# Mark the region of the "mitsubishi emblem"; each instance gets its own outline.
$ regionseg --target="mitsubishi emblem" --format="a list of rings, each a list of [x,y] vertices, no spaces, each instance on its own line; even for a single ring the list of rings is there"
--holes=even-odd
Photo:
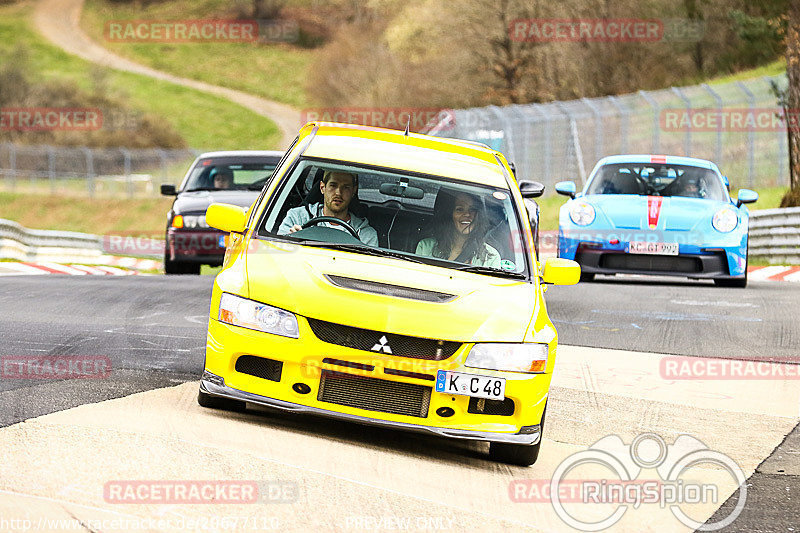
[[[389,354],[393,354],[390,346],[389,346],[387,337],[385,335],[380,338],[379,342],[374,345],[371,349],[371,351],[382,352]]]

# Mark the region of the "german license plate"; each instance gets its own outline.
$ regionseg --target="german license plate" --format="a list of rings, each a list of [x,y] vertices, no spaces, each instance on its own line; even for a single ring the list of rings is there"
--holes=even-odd
[[[636,254],[674,255],[678,255],[679,251],[679,247],[678,243],[637,242],[630,242],[629,247],[629,253]]]
[[[502,378],[447,371],[441,370],[437,370],[436,391],[448,394],[461,395],[480,398],[496,400],[503,400],[504,398],[506,379]]]

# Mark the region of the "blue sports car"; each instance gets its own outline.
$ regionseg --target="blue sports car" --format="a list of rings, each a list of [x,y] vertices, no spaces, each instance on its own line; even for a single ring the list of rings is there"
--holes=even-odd
[[[712,279],[720,286],[745,287],[747,283],[748,232],[749,212],[744,204],[756,202],[758,193],[741,188],[735,201],[730,198],[728,181],[713,162],[687,157],[640,155],[616,155],[599,160],[582,192],[577,192],[575,183],[567,181],[556,184],[556,191],[571,198],[560,208],[558,257],[576,260],[582,267],[582,280],[591,281],[595,275],[623,273],[680,276],[696,279]]]

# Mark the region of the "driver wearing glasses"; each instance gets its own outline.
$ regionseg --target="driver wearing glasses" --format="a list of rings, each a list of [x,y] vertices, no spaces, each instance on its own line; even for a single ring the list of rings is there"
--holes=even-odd
[[[369,225],[368,221],[350,212],[349,208],[351,201],[357,190],[356,176],[348,172],[326,170],[320,183],[320,188],[324,201],[305,206],[296,207],[289,210],[278,230],[278,234],[284,235],[293,233],[303,229],[302,225],[315,218],[324,216],[336,218],[349,224],[358,235],[362,242],[370,246],[378,246],[378,238],[377,231]],[[324,225],[346,231],[345,227],[339,224],[325,222]]]

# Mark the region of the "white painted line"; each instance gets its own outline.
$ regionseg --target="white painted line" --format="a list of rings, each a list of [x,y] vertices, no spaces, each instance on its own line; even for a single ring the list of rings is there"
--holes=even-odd
[[[575,390],[590,390],[595,393],[625,397],[643,401],[689,406],[701,405],[705,409],[792,418],[797,416],[797,401],[800,396],[800,380],[783,376],[799,375],[800,368],[793,364],[759,362],[759,369],[774,375],[776,379],[677,379],[670,374],[669,365],[685,365],[691,371],[694,364],[700,365],[693,372],[719,372],[722,367],[731,365],[730,360],[662,355],[658,354],[559,345],[556,367],[553,376],[552,385]],[[744,368],[745,362],[734,363]]]
[[[784,266],[768,266],[760,269],[749,272],[748,276],[750,280],[761,281],[765,281],[774,276],[782,273],[790,269],[792,267]]]

